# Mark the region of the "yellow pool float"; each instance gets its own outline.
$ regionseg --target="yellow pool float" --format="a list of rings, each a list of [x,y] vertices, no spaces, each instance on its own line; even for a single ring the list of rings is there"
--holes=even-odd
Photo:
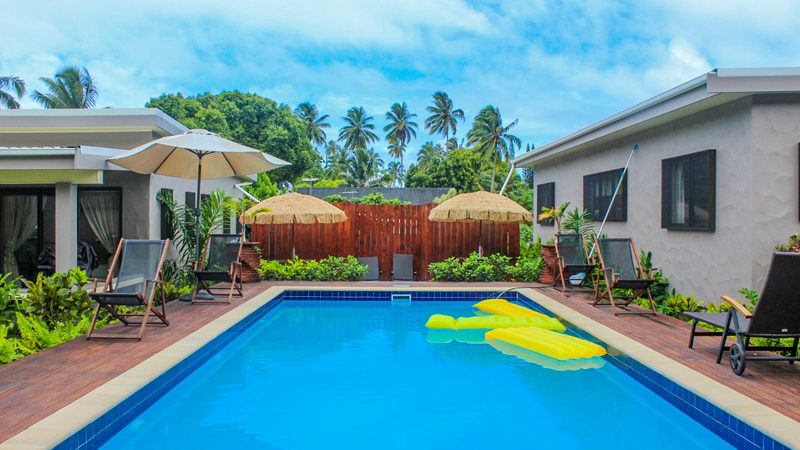
[[[560,360],[597,357],[605,355],[606,351],[602,346],[576,337],[535,327],[527,328],[503,328],[491,330],[485,334],[486,340],[496,339],[505,342]]]
[[[603,367],[605,363],[604,359],[600,357],[582,358],[578,359],[560,360],[505,342],[495,339],[487,342],[488,344],[504,354],[514,356],[527,362],[535,364],[547,369],[558,371],[574,371],[586,369],[597,369]]]
[[[558,319],[545,316],[541,317],[517,317],[513,318],[500,315],[489,315],[469,317],[460,317],[456,319],[450,316],[439,314],[433,314],[426,324],[426,328],[437,329],[452,329],[456,330],[471,329],[489,329],[523,327],[536,327],[549,330],[565,331],[565,327]]]
[[[472,306],[480,310],[491,314],[504,316],[514,318],[550,318],[548,316],[520,305],[515,304],[503,299],[486,299]]]

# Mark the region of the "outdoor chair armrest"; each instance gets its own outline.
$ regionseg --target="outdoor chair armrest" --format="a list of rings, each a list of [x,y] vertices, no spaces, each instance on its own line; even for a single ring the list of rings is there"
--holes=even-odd
[[[106,283],[106,278],[88,278],[88,279],[92,284],[92,288],[91,292],[93,293],[97,292],[98,283],[103,282],[101,283]],[[107,291],[110,286],[106,284],[104,284],[104,291]]]
[[[746,318],[752,317],[752,313],[739,302],[733,298],[729,296],[721,296],[720,298],[724,301],[731,305],[735,310],[741,314]]]

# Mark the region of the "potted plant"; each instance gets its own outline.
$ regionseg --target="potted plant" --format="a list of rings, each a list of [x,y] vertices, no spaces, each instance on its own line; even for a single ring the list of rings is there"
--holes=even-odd
[[[554,244],[548,243],[542,245],[540,254],[543,262],[543,266],[540,275],[540,282],[546,284],[551,284],[554,282],[556,270],[556,252]],[[539,221],[552,220],[555,224],[557,233],[561,233],[561,222],[565,214],[570,202],[565,202],[557,207],[550,208],[548,207],[543,207],[542,212],[538,217]]]

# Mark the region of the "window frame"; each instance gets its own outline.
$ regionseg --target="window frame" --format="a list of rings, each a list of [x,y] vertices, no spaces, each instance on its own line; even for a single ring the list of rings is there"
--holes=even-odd
[[[621,205],[621,210],[618,216],[612,211],[606,220],[608,222],[627,222],[627,188],[628,172],[623,168],[615,169],[583,176],[583,204],[584,210],[588,211],[593,221],[602,221],[604,217],[605,213],[608,209],[608,205],[601,208],[601,216],[597,217],[593,215],[594,204],[598,199],[592,198],[591,191],[593,191],[590,184],[601,180],[605,177],[610,177],[612,181],[612,189],[611,198],[614,198],[613,193],[617,186],[621,175],[625,172],[617,197],[614,200],[614,205]]]
[[[555,208],[555,182],[550,182],[539,184],[538,183],[536,193],[536,209],[535,213],[536,223],[540,225],[550,226],[554,226],[554,219],[549,219],[541,220],[538,218],[542,211],[542,207]],[[545,190],[547,191],[545,200],[550,200],[546,203],[542,201],[543,193]]]
[[[716,219],[716,149],[709,149],[701,151],[664,159],[662,161],[662,183],[661,216],[661,228],[669,230],[684,231],[697,231],[714,232]],[[688,161],[689,173],[686,175],[689,207],[689,223],[685,225],[672,222],[671,212],[672,208],[672,169],[679,164]],[[708,170],[707,178],[708,183],[705,187],[708,193],[708,224],[697,224],[694,218],[694,206],[697,201],[694,195],[696,187],[693,183],[695,177],[696,161],[707,158]]]

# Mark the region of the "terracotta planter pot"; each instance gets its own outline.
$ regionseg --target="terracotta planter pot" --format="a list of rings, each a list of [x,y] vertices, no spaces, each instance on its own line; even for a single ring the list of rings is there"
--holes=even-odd
[[[543,244],[541,250],[540,255],[543,261],[544,265],[540,272],[540,282],[544,284],[553,284],[555,279],[556,269],[556,252],[555,245],[551,244]]]

